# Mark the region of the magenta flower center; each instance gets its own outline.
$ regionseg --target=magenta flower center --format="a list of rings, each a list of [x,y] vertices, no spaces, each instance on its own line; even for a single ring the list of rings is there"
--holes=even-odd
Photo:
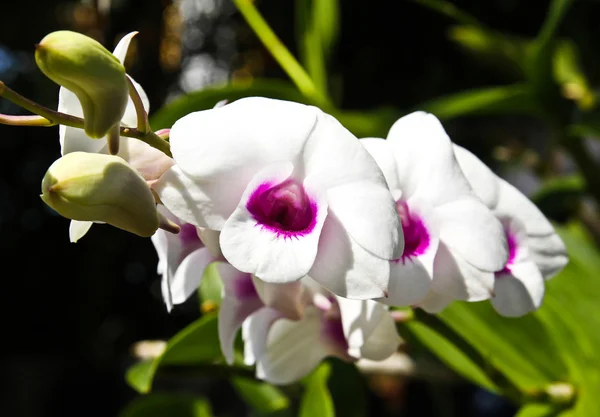
[[[421,218],[416,214],[411,212],[406,202],[402,200],[396,201],[396,207],[402,226],[405,244],[403,255],[398,261],[400,260],[404,263],[407,259],[424,254],[430,243],[430,236]]]
[[[246,274],[245,277],[234,282],[234,293],[237,299],[242,300],[254,299],[258,298],[258,293],[253,282],[251,274]]]
[[[506,236],[508,249],[509,254],[507,262],[504,267],[501,271],[496,272],[495,276],[498,277],[503,274],[510,274],[511,270],[510,268],[514,263],[516,258],[518,245],[517,246],[517,241],[516,236],[512,233],[505,227],[504,231]]]
[[[293,180],[288,180],[275,186],[269,183],[262,184],[251,194],[246,207],[256,221],[264,227],[279,234],[290,235],[300,235],[308,233],[313,229],[316,223],[317,205],[311,201],[301,184]]]
[[[183,261],[188,255],[196,250],[201,248],[204,246],[198,235],[196,227],[193,225],[188,223],[184,223],[180,225],[180,231],[178,235],[179,239],[181,243],[181,247],[179,255],[179,262]]]

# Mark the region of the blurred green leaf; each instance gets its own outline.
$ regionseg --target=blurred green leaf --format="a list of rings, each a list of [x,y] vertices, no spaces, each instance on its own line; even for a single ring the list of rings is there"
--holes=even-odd
[[[327,95],[328,89],[327,62],[339,34],[339,0],[296,0],[296,30],[301,60],[316,86],[323,95]]]
[[[552,417],[558,415],[558,412],[555,407],[549,404],[537,403],[529,404],[522,407],[519,411],[515,417]]]
[[[363,417],[369,415],[367,401],[367,397],[369,389],[363,376],[359,371],[354,363],[350,363],[334,358],[329,358],[328,363],[331,367],[331,373],[328,382],[329,391],[333,401],[334,409],[337,415],[345,417]]]
[[[305,391],[301,400],[299,417],[335,417],[335,411],[332,398],[329,392],[327,384],[331,371],[330,365],[324,362],[305,379]]]
[[[475,58],[487,64],[496,71],[502,71],[516,80],[522,81],[525,77],[525,69],[527,52],[529,47],[529,41],[527,40],[502,34],[480,26],[462,25],[450,27],[449,36],[450,38]]]
[[[454,20],[459,23],[464,25],[477,26],[482,27],[481,23],[473,16],[465,12],[458,8],[452,3],[448,1],[442,0],[415,0],[415,2],[431,9]]]
[[[212,311],[216,309],[220,306],[222,297],[223,288],[223,284],[220,277],[215,263],[211,263],[206,269],[200,284],[198,291],[200,297],[201,309],[204,313]]]
[[[563,96],[568,99],[575,101],[581,110],[588,110],[594,107],[596,98],[588,80],[583,70],[580,66],[580,59],[577,47],[572,41],[561,41],[556,48],[553,59],[553,71],[556,82],[561,86]]]
[[[526,85],[518,84],[508,86],[483,88],[471,90],[457,93],[453,95],[443,97],[426,102],[416,108],[430,112],[437,116],[438,118],[447,120],[458,117],[471,115],[512,114],[521,114],[538,115],[538,107],[535,99]]]
[[[150,392],[155,375],[161,366],[168,365],[186,365],[211,364],[222,359],[222,355],[218,338],[217,325],[217,316],[213,314],[203,317],[188,326],[177,334],[168,342],[164,352],[152,361],[142,362],[135,365],[128,371],[126,379],[130,385],[140,393],[146,393]]]
[[[188,395],[174,394],[149,394],[151,395],[142,396],[132,401],[119,415],[119,417],[164,417],[168,416],[185,417],[212,417],[212,413],[210,405],[206,399]]]
[[[278,388],[270,384],[265,382],[238,377],[231,380],[233,386],[247,404],[254,410],[262,414],[267,414],[276,412],[288,408],[290,404],[287,396]]]
[[[576,212],[579,205],[579,200],[585,192],[585,182],[580,175],[570,175],[572,176],[556,177],[545,181],[537,192],[532,196],[532,200],[540,209],[544,214],[550,218],[557,219],[567,218]]]

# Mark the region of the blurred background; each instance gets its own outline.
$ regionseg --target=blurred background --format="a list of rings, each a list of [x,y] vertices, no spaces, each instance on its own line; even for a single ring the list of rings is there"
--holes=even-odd
[[[97,226],[77,244],[68,243],[68,221],[52,212],[39,198],[41,180],[48,166],[59,157],[58,128],[18,128],[0,125],[0,240],[3,269],[2,352],[0,359],[0,415],[13,417],[116,416],[137,394],[125,384],[124,372],[134,361],[130,348],[137,340],[167,339],[199,316],[199,300],[193,299],[168,314],[162,302],[156,267],[157,258],[150,241],[109,227]],[[246,86],[258,79],[289,79],[254,34],[230,0],[99,0],[93,1],[21,0],[2,3],[0,22],[0,79],[14,90],[51,108],[56,108],[58,87],[41,74],[33,59],[34,45],[52,30],[67,29],[85,33],[112,49],[125,33],[139,31],[127,60],[128,72],[146,89],[153,111],[187,93],[229,83]],[[438,97],[480,87],[500,86],[519,80],[519,69],[484,54],[472,54],[478,42],[456,28],[456,20],[413,1],[345,0],[340,4],[340,30],[336,45],[327,59],[330,70],[329,89],[337,107],[351,111],[373,111],[383,123],[368,131],[384,135],[393,119]],[[478,115],[449,120],[444,124],[452,139],[468,148],[529,196],[538,191],[541,176],[574,173],[575,167],[569,156],[552,144],[552,130],[537,118],[525,115]],[[429,356],[435,373],[417,377],[373,376],[368,379],[367,408],[370,416],[513,416],[516,409],[501,399],[461,380]],[[545,20],[549,2],[544,0],[458,0],[453,3],[492,30],[519,38],[534,38]],[[576,1],[561,27],[561,34],[575,40],[589,85],[597,85],[600,79],[600,60],[598,56],[600,3],[593,1]],[[297,10],[294,0],[261,0],[256,3],[266,20],[295,55],[300,54],[294,20]],[[225,380],[199,379],[184,389],[209,396],[216,416],[250,415]],[[560,222],[586,207],[570,200],[543,202],[554,221]],[[20,109],[0,98],[0,113],[18,114]],[[594,156],[598,143],[585,140],[584,144]]]

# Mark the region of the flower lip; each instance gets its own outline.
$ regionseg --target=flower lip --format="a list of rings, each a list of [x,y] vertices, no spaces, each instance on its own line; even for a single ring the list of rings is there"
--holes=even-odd
[[[263,183],[257,187],[248,200],[246,207],[253,217],[262,227],[272,231],[278,236],[283,235],[284,237],[301,236],[309,233],[315,228],[317,217],[317,204],[310,199],[301,184],[291,178],[279,184]]]
[[[504,274],[511,274],[511,267],[515,262],[517,254],[518,246],[517,239],[516,235],[509,230],[505,226],[505,231],[508,249],[509,255],[508,259],[503,269],[495,273],[496,278],[500,277]]]
[[[396,203],[396,209],[401,221],[404,237],[405,245],[403,254],[401,258],[394,260],[395,263],[400,261],[404,264],[406,260],[424,254],[429,247],[430,243],[430,236],[428,231],[421,218],[413,212],[411,212],[405,200],[398,200]]]
[[[186,245],[190,244],[201,243],[200,239],[198,235],[196,227],[194,225],[187,223],[183,223],[185,224],[180,225],[180,230],[179,237],[182,243]]]

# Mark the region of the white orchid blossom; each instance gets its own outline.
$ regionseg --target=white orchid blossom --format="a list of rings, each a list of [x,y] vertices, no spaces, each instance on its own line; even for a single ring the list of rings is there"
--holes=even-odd
[[[393,125],[386,140],[371,138],[361,140],[366,149],[371,153],[383,171],[389,187],[396,201],[397,212],[402,224],[405,242],[404,254],[391,262],[391,271],[388,304],[395,305],[417,304],[428,311],[438,310],[431,300],[439,295],[451,300],[477,301],[490,298],[494,284],[494,272],[502,268],[508,257],[507,245],[502,226],[490,211],[473,192],[455,159],[451,142],[439,121],[433,115],[421,112],[415,112],[400,119]]]
[[[161,287],[162,295],[168,311],[172,309],[174,305],[183,303],[197,290],[206,269],[211,263],[222,259],[218,243],[218,236],[214,237],[214,232],[202,230],[193,225],[183,222],[172,214],[163,205],[157,205],[158,211],[168,219],[180,227],[180,232],[175,234],[159,229],[151,238],[156,250],[159,262],[157,268],[158,274],[162,276]]]
[[[121,137],[118,155],[124,159],[148,181],[156,180],[173,164],[173,160],[160,151],[137,139]],[[102,139],[93,139],[88,137],[82,129],[60,125],[59,134],[62,155],[78,151],[92,153],[108,153],[107,141]],[[83,109],[76,95],[64,87],[60,87],[59,94],[58,111],[74,116],[83,117]],[[70,240],[75,243],[88,232],[93,222],[72,220],[70,227]],[[120,40],[113,53],[123,64],[131,41],[138,32],[131,32]],[[122,125],[132,127],[137,126],[137,116],[133,101],[130,97],[122,121]],[[146,94],[140,85],[131,79],[143,103],[145,110],[149,112],[149,102]]]
[[[189,114],[176,122],[170,133],[171,148],[176,164],[152,186],[165,205],[178,217],[197,226],[221,231],[220,245],[226,259],[238,270],[253,274],[268,283],[289,283],[308,275],[338,295],[363,299],[386,296],[389,277],[389,260],[400,257],[403,249],[402,229],[390,194],[380,169],[354,136],[332,117],[313,107],[291,102],[261,98],[246,98],[219,108]]]
[[[495,273],[494,295],[491,299],[492,304],[498,313],[505,316],[518,317],[539,308],[543,299],[545,288],[544,280],[553,277],[567,264],[568,258],[565,246],[551,224],[536,206],[529,199],[513,186],[493,173],[488,167],[469,151],[455,144],[454,150],[462,170],[476,193],[502,222],[507,239],[510,253],[507,263]]]
[[[353,361],[363,358],[374,360],[384,360],[396,351],[400,340],[394,322],[386,306],[371,300],[353,300],[337,297],[308,278],[289,284],[273,284],[262,282],[248,273],[244,273],[225,263],[219,263],[218,268],[224,283],[224,294],[219,314],[219,334],[223,352],[229,364],[234,361],[233,344],[239,328],[243,326],[244,360],[247,365],[256,364],[256,377],[277,384],[286,384],[296,381],[306,375],[328,356],[334,356],[347,361]]]

